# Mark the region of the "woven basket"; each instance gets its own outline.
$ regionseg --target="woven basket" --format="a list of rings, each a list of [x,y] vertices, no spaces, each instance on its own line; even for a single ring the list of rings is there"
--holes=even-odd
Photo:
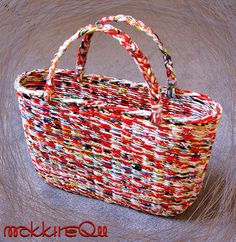
[[[172,216],[183,212],[192,204],[202,187],[204,177],[222,110],[221,106],[205,95],[176,88],[176,77],[174,73],[171,58],[158,37],[149,27],[129,16],[118,15],[104,18],[93,25],[89,25],[79,30],[62,45],[52,61],[50,69],[39,69],[21,74],[15,82],[23,123],[26,138],[34,166],[39,175],[46,179],[49,184],[63,189],[67,191],[107,201],[157,215]],[[117,39],[133,58],[143,74],[145,84],[132,82],[99,75],[84,75],[84,67],[91,38],[94,32],[102,32],[108,34]],[[155,41],[163,54],[168,80],[168,87],[162,87],[158,85],[156,78],[146,57],[128,35],[106,23],[113,21],[122,21],[143,31]],[[71,43],[83,36],[83,41],[78,53],[78,59],[75,71],[56,69],[59,60]]]

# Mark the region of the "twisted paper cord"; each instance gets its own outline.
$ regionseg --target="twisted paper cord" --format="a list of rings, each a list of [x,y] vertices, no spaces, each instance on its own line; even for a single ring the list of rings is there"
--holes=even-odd
[[[59,49],[51,63],[47,80],[45,87],[45,92],[44,96],[46,101],[49,101],[54,90],[53,78],[54,78],[56,68],[59,61],[65,52],[72,42],[84,35],[88,39],[90,34],[96,32],[103,32],[112,36],[119,41],[119,42],[128,52],[134,59],[140,70],[142,72],[148,86],[150,94],[150,101],[152,110],[151,113],[151,122],[158,124],[161,120],[161,105],[159,105],[161,101],[158,83],[147,58],[143,53],[138,47],[136,43],[132,41],[130,37],[126,34],[110,25],[106,24],[107,25],[89,25],[79,30],[72,36],[67,40],[64,43]],[[85,61],[83,55],[79,54],[78,60]],[[88,50],[89,44],[84,43],[84,50]]]
[[[168,79],[167,94],[170,98],[175,96],[175,89],[177,80],[176,79],[176,75],[174,71],[173,64],[171,57],[169,53],[166,48],[164,48],[163,44],[160,39],[158,35],[149,27],[145,25],[142,21],[134,19],[132,16],[120,15],[115,15],[117,16],[113,16],[105,17],[97,21],[96,20],[96,24],[105,24],[113,22],[124,22],[128,25],[135,27],[138,31],[142,31],[144,32],[153,39],[153,40],[157,45],[163,55],[164,63],[166,70],[166,74]],[[76,66],[77,75],[82,77],[84,75],[84,71],[87,58],[87,55],[89,47],[93,33],[89,34],[86,34],[83,38],[81,45],[78,51],[78,57],[77,61]]]

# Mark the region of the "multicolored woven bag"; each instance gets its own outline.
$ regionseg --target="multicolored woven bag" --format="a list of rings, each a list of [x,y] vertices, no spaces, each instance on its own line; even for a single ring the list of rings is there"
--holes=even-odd
[[[206,95],[176,88],[176,78],[170,56],[157,35],[141,21],[137,21],[130,16],[119,15],[101,19],[94,25],[89,25],[79,30],[62,45],[52,61],[49,69],[39,69],[21,74],[15,82],[23,123],[26,138],[34,166],[39,175],[46,179],[49,184],[67,191],[118,204],[157,215],[171,216],[181,213],[191,205],[202,188],[203,181],[216,133],[217,126],[222,113],[222,107]],[[108,34],[115,38],[125,48],[135,61],[143,75],[145,83],[139,83],[98,75],[85,75],[84,70],[88,50],[94,32],[100,32]],[[143,31],[155,41],[163,55],[168,81],[168,87],[160,87],[147,58],[129,36],[108,23],[113,21],[123,21],[139,30]],[[83,40],[78,52],[78,59],[75,71],[56,68],[59,60],[73,41],[83,36]]]

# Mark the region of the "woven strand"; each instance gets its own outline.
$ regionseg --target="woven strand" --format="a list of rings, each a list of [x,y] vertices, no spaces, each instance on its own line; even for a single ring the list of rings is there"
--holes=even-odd
[[[175,89],[177,81],[176,80],[176,75],[174,71],[173,64],[171,57],[169,53],[166,48],[164,48],[163,44],[160,39],[158,35],[149,27],[139,20],[137,20],[131,16],[128,16],[120,14],[115,16],[104,17],[96,22],[96,24],[105,24],[113,22],[124,22],[128,25],[135,27],[138,31],[142,31],[152,38],[153,40],[157,45],[163,55],[164,63],[166,70],[166,72],[168,83],[167,93],[168,97],[174,97],[175,95]],[[77,75],[83,77],[84,74],[88,51],[93,33],[89,33],[89,34],[84,35],[81,45],[78,50],[78,57],[76,65],[76,69]]]

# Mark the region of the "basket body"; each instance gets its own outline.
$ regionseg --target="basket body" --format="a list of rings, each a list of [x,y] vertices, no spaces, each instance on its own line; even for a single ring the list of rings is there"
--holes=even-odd
[[[36,70],[22,75],[16,80],[22,88],[17,90],[25,134],[36,171],[50,184],[67,191],[107,201],[157,215],[172,216],[183,212],[192,204],[201,189],[221,113],[221,107],[205,95],[177,89],[175,99],[169,100],[163,93],[162,100],[162,121],[159,125],[155,125],[150,122],[148,112],[151,108],[149,102],[149,96],[147,86],[140,84],[132,84],[128,81],[100,76],[85,76],[83,82],[74,81],[74,72],[66,70],[57,70],[54,81],[56,89],[54,95],[54,100],[48,103],[37,93],[43,90],[48,70]],[[92,107],[93,105],[82,106],[74,97],[80,97],[84,100],[105,102],[110,105]],[[24,88],[35,90],[35,94],[29,95],[24,93]],[[132,112],[134,107],[146,110],[146,112]]]

